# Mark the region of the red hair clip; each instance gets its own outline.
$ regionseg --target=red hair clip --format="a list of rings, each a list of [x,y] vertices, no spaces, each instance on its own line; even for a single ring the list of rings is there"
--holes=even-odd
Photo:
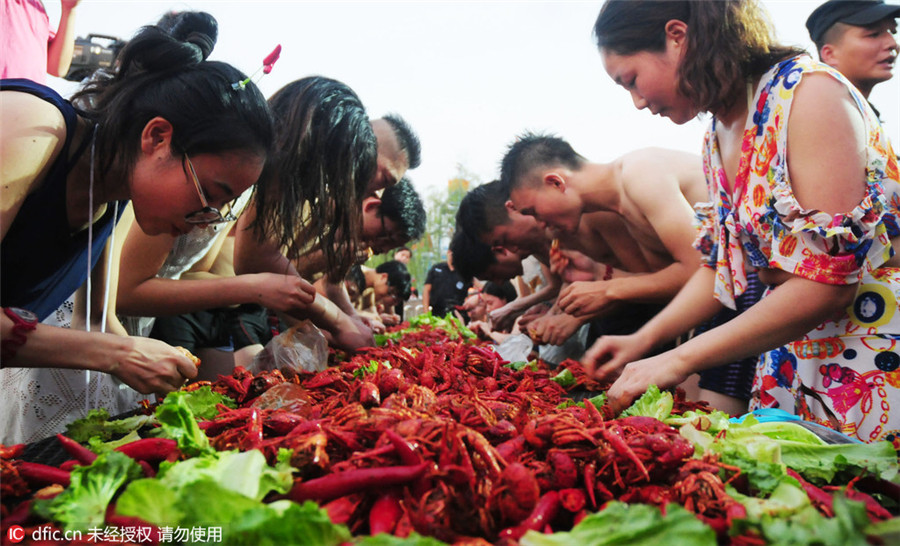
[[[262,66],[259,68],[251,75],[244,80],[232,84],[233,89],[240,90],[244,88],[247,84],[251,82],[254,77],[262,71],[263,75],[268,74],[272,71],[275,63],[280,58],[282,47],[279,43],[272,52],[264,58]]]

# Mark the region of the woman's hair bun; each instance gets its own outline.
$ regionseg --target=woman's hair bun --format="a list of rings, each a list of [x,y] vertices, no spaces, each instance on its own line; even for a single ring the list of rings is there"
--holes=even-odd
[[[208,13],[197,11],[189,11],[187,12],[169,12],[160,19],[157,26],[178,40],[192,44],[199,48],[203,59],[207,59],[212,52],[217,42],[218,26],[216,19]]]

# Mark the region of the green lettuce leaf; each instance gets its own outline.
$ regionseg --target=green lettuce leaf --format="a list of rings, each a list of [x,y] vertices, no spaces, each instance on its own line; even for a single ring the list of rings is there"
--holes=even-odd
[[[212,391],[211,387],[207,385],[192,391],[175,391],[168,394],[163,401],[163,405],[171,398],[178,398],[182,399],[195,417],[200,420],[211,420],[219,414],[218,403],[233,409],[237,407],[234,400],[229,397],[216,392]]]
[[[606,508],[585,518],[569,532],[559,532],[547,535],[534,531],[527,532],[520,540],[521,546],[559,546],[582,545],[600,546],[621,544],[655,546],[662,544],[689,544],[693,546],[716,545],[715,531],[678,504],[667,504],[665,516],[658,508],[648,505],[636,504],[630,505],[615,501],[608,504]]]
[[[174,525],[182,520],[183,514],[179,500],[178,491],[157,479],[145,478],[132,481],[116,502],[116,512],[123,515],[138,517],[147,522],[161,527]]]
[[[106,409],[91,409],[85,417],[78,419],[67,425],[66,436],[80,443],[88,443],[92,437],[96,437],[102,442],[106,442],[119,435],[126,434],[156,422],[153,415],[137,415],[123,419],[115,420],[110,420],[110,415]]]
[[[365,536],[357,538],[353,543],[358,546],[444,546],[448,544],[432,537],[423,536],[414,532],[405,538],[398,537],[384,533],[373,536]]]
[[[235,451],[217,452],[201,457],[196,457],[171,464],[161,464],[157,480],[174,490],[188,486],[197,481],[208,479],[229,490],[254,500],[261,500],[270,492],[285,493],[289,491],[293,483],[292,470],[287,460],[281,457],[275,467],[269,466],[264,455],[258,449],[244,452]]]
[[[792,513],[784,511],[778,514],[767,513],[760,516],[736,521],[731,533],[738,534],[750,529],[761,535],[765,543],[773,545],[862,546],[869,544],[866,535],[869,531],[871,523],[868,517],[863,503],[849,500],[843,495],[834,495],[833,507],[835,514],[833,518],[825,517],[817,509],[810,505],[802,507]]]
[[[570,387],[576,384],[577,380],[572,372],[568,369],[565,369],[556,375],[550,378],[550,379],[558,384],[564,388]]]
[[[209,444],[208,437],[199,427],[193,413],[185,396],[179,396],[180,392],[176,391],[167,395],[164,401],[156,410],[156,417],[161,426],[160,436],[176,440],[179,449],[190,456],[194,456],[204,453],[208,453],[213,451]]]
[[[113,451],[99,455],[90,466],[76,466],[71,472],[71,484],[54,498],[35,501],[34,510],[45,518],[62,524],[66,530],[87,530],[104,524],[107,506],[122,486],[128,482],[139,478],[142,474],[141,467],[131,458],[121,453]]]
[[[656,418],[661,421],[665,421],[670,415],[674,404],[674,399],[671,393],[664,391],[661,392],[656,385],[651,385],[642,396],[635,401],[631,406],[622,412],[621,417],[632,416],[643,416]]]

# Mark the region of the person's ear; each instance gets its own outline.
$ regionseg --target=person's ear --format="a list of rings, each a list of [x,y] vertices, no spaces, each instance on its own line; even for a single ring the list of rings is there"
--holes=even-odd
[[[672,19],[667,22],[665,26],[666,40],[676,47],[683,47],[686,40],[688,28],[686,23],[677,19]]]
[[[511,200],[507,200],[504,204],[505,208],[506,208],[507,212],[512,212],[516,211],[512,201]]]
[[[157,116],[148,121],[141,133],[140,143],[142,152],[147,155],[152,155],[160,150],[171,151],[171,143],[174,130],[170,122],[162,117]]]
[[[555,172],[547,172],[543,177],[543,181],[545,185],[558,189],[564,192],[566,188],[566,181],[563,175],[559,173]]]
[[[837,65],[837,52],[832,44],[825,44],[819,52],[820,60],[824,63],[833,66]]]
[[[378,213],[380,210],[381,200],[376,197],[368,197],[363,201],[363,205],[362,209],[363,213],[367,213],[372,212]]]

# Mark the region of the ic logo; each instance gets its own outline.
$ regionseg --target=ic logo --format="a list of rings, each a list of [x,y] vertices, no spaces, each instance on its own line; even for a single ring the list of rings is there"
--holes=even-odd
[[[15,525],[9,528],[7,535],[10,542],[14,543],[18,543],[22,541],[25,536],[25,531],[21,526]]]

